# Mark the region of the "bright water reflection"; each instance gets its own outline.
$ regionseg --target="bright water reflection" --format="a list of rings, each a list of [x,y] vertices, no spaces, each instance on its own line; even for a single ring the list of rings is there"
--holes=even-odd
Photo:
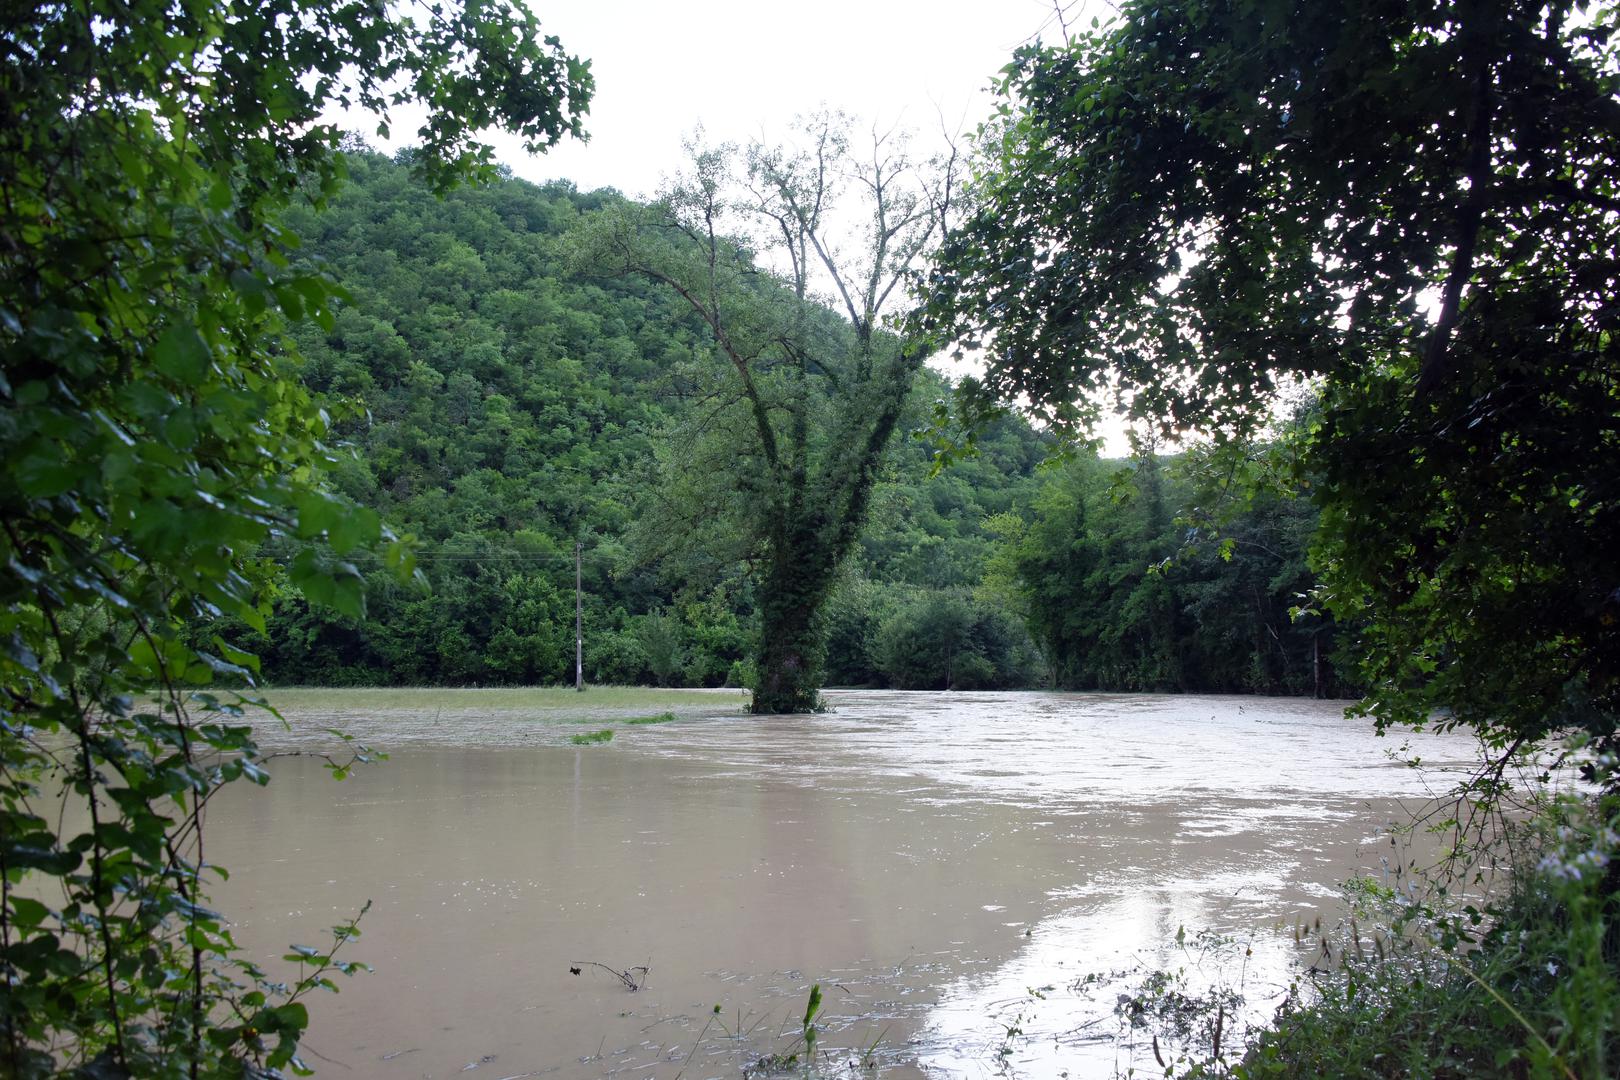
[[[567,747],[569,729],[463,697],[447,720],[443,706],[368,713],[364,694],[289,695],[294,734],[266,738],[302,746],[336,723],[396,750],[391,762],[336,788],[305,758],[277,762],[277,782],[222,806],[210,822],[211,856],[235,872],[220,900],[251,947],[276,951],[376,900],[354,953],[378,969],[320,1007],[311,1043],[323,1072],[365,1076],[737,1077],[748,1060],[790,1044],[785,1031],[812,981],[827,987],[831,1047],[876,1047],[886,1075],[1110,1075],[1113,988],[1085,996],[1064,989],[1087,973],[1198,959],[1174,951],[1178,927],[1235,933],[1254,953],[1237,974],[1214,971],[1259,1001],[1287,981],[1294,942],[1280,927],[1333,903],[1333,883],[1377,860],[1381,826],[1428,796],[1425,777],[1387,757],[1393,744],[1342,718],[1342,704],[1243,698],[1037,694],[832,693],[836,713],[754,721],[730,711],[646,727],[621,727],[608,747]],[[651,967],[646,988],[632,995],[595,968],[569,975],[578,960]],[[1467,742],[1427,736],[1414,748],[1433,763],[1469,759]],[[1031,1035],[1001,1061],[1004,1026],[1012,1021]]]

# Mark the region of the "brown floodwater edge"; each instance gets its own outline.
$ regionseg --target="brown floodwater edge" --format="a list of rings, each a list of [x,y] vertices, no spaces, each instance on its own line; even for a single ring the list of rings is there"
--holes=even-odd
[[[809,717],[747,718],[739,692],[271,690],[288,724],[261,723],[261,743],[282,752],[330,747],[333,726],[392,753],[390,760],[337,784],[308,756],[276,760],[268,789],[230,790],[209,812],[209,857],[233,871],[215,898],[253,955],[278,955],[373,902],[351,954],[376,969],[313,1004],[310,1062],[324,1075],[422,1077],[734,1077],[763,1055],[789,1051],[812,983],[826,995],[824,1044],[838,1061],[868,1059],[884,1076],[1107,1075],[1124,1062],[1107,1034],[1113,997],[1070,989],[1084,975],[1187,959],[1175,944],[1179,928],[1238,936],[1253,953],[1237,977],[1257,1002],[1286,983],[1296,956],[1290,926],[1336,910],[1338,881],[1381,866],[1390,825],[1422,806],[1447,772],[1473,760],[1468,740],[1423,735],[1414,747],[1441,775],[1410,770],[1339,703],[1260,698],[1092,694],[829,692],[833,712]],[[571,735],[610,727],[616,735],[604,745],[572,746]],[[649,969],[634,993],[608,970]],[[1010,1047],[1004,1033],[1011,1018],[1032,1038]],[[668,712],[673,721],[635,726],[625,719]]]

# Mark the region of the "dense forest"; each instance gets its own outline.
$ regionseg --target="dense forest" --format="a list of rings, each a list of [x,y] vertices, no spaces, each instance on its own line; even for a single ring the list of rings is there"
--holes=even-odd
[[[349,155],[350,181],[325,212],[291,214],[311,268],[327,268],[349,292],[329,330],[309,323],[298,330],[307,387],[332,401],[358,405],[338,430],[349,451],[335,477],[339,491],[417,540],[421,581],[403,584],[379,560],[367,571],[368,614],[357,619],[283,589],[262,635],[238,627],[237,643],[262,655],[266,677],[283,683],[490,685],[569,681],[574,667],[575,542],[579,543],[587,681],[702,686],[749,685],[750,643],[757,630],[750,552],[719,515],[696,521],[689,433],[708,413],[703,367],[715,362],[699,321],[664,289],[581,265],[575,234],[621,196],[508,178],[438,198],[400,161],[363,151]],[[950,385],[924,368],[884,462],[868,522],[824,612],[828,684],[960,689],[1038,687],[1336,693],[1330,624],[1291,617],[1312,583],[1305,556],[1315,515],[1307,500],[1274,495],[1229,516],[1221,543],[1199,544],[1188,519],[1199,484],[1182,456],[1103,461],[1087,448],[1050,458],[1058,446],[1015,415],[1000,418],[977,438],[977,453],[936,472],[931,446],[915,436]]]

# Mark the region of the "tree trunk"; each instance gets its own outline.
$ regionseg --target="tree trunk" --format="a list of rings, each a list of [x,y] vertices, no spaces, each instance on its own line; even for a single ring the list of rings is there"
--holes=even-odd
[[[803,598],[768,586],[761,590],[761,635],[756,654],[757,680],[750,710],[756,714],[802,713],[814,711],[820,704],[819,692],[823,643],[812,613],[820,606],[805,603]]]
[[[815,711],[820,705],[819,691],[824,649],[822,629],[819,617],[843,552],[830,549],[815,521],[798,520],[777,535],[768,572],[757,591],[761,634],[756,651],[757,677],[751,709],[754,714],[802,713]]]

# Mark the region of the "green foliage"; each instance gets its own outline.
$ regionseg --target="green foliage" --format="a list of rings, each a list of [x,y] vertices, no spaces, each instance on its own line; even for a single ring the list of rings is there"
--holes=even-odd
[[[659,714],[629,718],[622,722],[628,725],[653,725],[673,722],[676,718],[673,712],[667,711]]]
[[[572,735],[569,740],[573,745],[593,745],[604,744],[612,740],[614,733],[612,729],[603,729],[592,732]]]
[[[1320,389],[1320,411],[1307,423],[1303,463],[1323,516],[1319,556],[1328,608],[1360,632],[1368,710],[1381,723],[1467,724],[1504,748],[1571,724],[1612,739],[1620,712],[1620,614],[1610,551],[1620,517],[1615,416],[1620,414],[1620,353],[1615,345],[1620,124],[1612,5],[1194,2],[1125,4],[1117,21],[1058,45],[1021,48],[1005,72],[1001,116],[986,132],[974,217],[947,245],[934,275],[927,316],[937,336],[985,346],[990,366],[967,405],[1022,399],[1059,426],[1077,423],[1076,397],[1116,386],[1138,416],[1172,430],[1200,429],[1240,443],[1255,432],[1283,386],[1304,378]]]
[[[825,644],[821,617],[828,595],[868,516],[873,485],[923,358],[915,344],[883,330],[883,311],[944,222],[951,188],[950,170],[914,172],[901,140],[874,136],[869,156],[852,152],[846,120],[821,116],[805,123],[801,148],[750,147],[744,159],[731,148],[694,148],[690,171],[653,207],[612,206],[580,240],[581,260],[606,272],[641,277],[679,297],[707,328],[712,352],[691,374],[709,402],[680,436],[679,471],[687,474],[673,512],[690,515],[692,506],[716,507],[707,519],[730,538],[736,556],[756,560],[755,601],[759,624],[753,709],[764,713],[809,711],[817,706]],[[849,260],[838,255],[834,209],[839,195],[865,201],[852,216],[864,216],[862,244]],[[826,282],[841,299],[839,318],[813,301],[813,291]],[[752,257],[755,250],[769,250],[785,266],[779,278]]]
[[[821,1031],[815,1021],[822,1011],[823,995],[819,984],[813,984],[810,990],[805,1010],[792,1044],[786,1050],[774,1052],[749,1063],[743,1070],[744,1077],[768,1076],[796,1071],[802,1066],[807,1075],[814,1069],[816,1046]],[[718,1014],[719,1006],[714,1010]]]
[[[928,591],[904,602],[878,625],[870,654],[888,686],[904,689],[994,690],[1027,685],[1032,681],[1031,654],[1022,647],[1027,640],[1016,625],[1000,610],[980,604],[962,592]]]
[[[641,618],[634,632],[642,653],[646,660],[646,667],[653,675],[659,686],[668,686],[672,677],[681,670],[681,650],[677,620],[662,612],[653,612]]]
[[[223,783],[268,780],[242,712],[266,704],[250,694],[205,690],[215,679],[252,687],[260,661],[220,636],[224,621],[264,629],[269,568],[254,555],[269,540],[288,551],[286,579],[305,596],[351,620],[365,614],[359,556],[385,538],[377,515],[326,491],[323,478],[341,465],[331,443],[352,410],[322,403],[297,381],[292,327],[306,318],[332,328],[337,285],[317,267],[294,264],[297,237],[279,221],[289,202],[323,203],[344,172],[336,132],[321,115],[347,103],[377,110],[414,98],[432,107],[418,164],[436,187],[480,170],[489,154],[472,133],[498,121],[541,146],[575,128],[591,87],[586,67],[540,36],[532,15],[505,3],[449,8],[421,26],[377,8],[326,3],[36,6],[9,22],[0,80],[0,440],[6,467],[0,489],[0,987],[0,1070],[13,1077],[51,1074],[187,1076],[305,1071],[295,1052],[307,1018],[301,996],[354,966],[331,959],[355,928],[338,927],[333,950],[308,953],[313,972],[284,987],[238,956],[223,918],[207,908],[202,811]],[[378,565],[408,578],[410,546],[389,544]],[[371,755],[360,747],[350,760],[328,762],[337,776]]]
[[[1245,485],[1243,505],[1221,507],[1219,533],[1211,535],[1208,520],[1223,493],[1211,490],[1213,468],[1224,486],[1232,475],[1228,464],[1195,452],[1161,461],[1149,452],[1122,467],[1077,451],[1049,470],[1025,517],[1009,511],[992,523],[1001,540],[987,567],[985,594],[1005,598],[1023,617],[1046,657],[1055,684],[1068,688],[1340,695],[1348,688],[1334,673],[1335,625],[1317,614],[1297,610],[1316,582],[1305,557],[1317,523],[1312,504],[1292,491]]]
[[[825,613],[828,644],[827,674],[830,685],[927,689],[1002,689],[1034,685],[1040,681],[1040,657],[1020,621],[997,600],[983,600],[962,588],[931,589],[897,578],[882,579],[864,576],[879,570],[859,557],[854,561],[863,574],[847,573],[830,596]]]
[[[288,221],[312,237],[306,251],[346,280],[350,295],[329,331],[307,326],[300,335],[307,384],[327,394],[363,398],[368,413],[340,430],[358,452],[335,477],[343,492],[416,537],[429,590],[394,585],[379,562],[356,560],[371,586],[365,619],[335,617],[283,593],[263,635],[241,626],[239,643],[256,649],[276,681],[304,683],[533,684],[572,679],[574,541],[583,537],[587,677],[594,681],[634,683],[652,678],[633,635],[633,615],[670,602],[646,573],[623,566],[621,543],[663,410],[653,362],[681,349],[688,328],[637,289],[608,292],[567,277],[556,245],[563,231],[599,198],[506,180],[437,197],[402,164],[356,152],[350,155],[351,181],[318,219],[294,212]]]
[[[1381,925],[1353,929],[1338,966],[1314,974],[1311,1000],[1291,996],[1274,1027],[1259,1037],[1232,1073],[1243,1078],[1341,1076],[1447,1078],[1476,1077],[1564,1078],[1612,1075],[1620,1048],[1620,941],[1615,934],[1618,807],[1612,796],[1595,802],[1569,795],[1551,798],[1521,829],[1506,897],[1482,911],[1396,881],[1396,888],[1361,890],[1382,901]]]
[[[825,661],[828,685],[844,687],[881,686],[885,681],[875,659],[876,635],[883,618],[903,601],[903,593],[889,585],[847,573],[829,597],[824,613],[828,644]]]

